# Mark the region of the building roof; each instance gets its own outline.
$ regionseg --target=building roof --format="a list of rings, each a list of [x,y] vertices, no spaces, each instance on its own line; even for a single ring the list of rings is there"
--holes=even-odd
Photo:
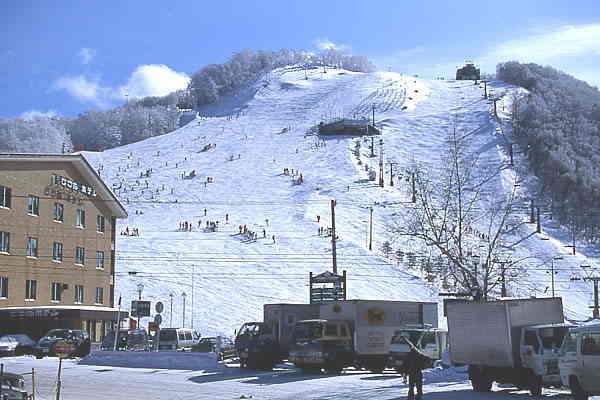
[[[115,217],[119,218],[127,218],[127,212],[125,208],[114,194],[97,173],[94,168],[90,165],[83,155],[79,154],[4,154],[0,153],[0,162],[25,162],[29,163],[40,162],[62,162],[71,163],[78,172],[90,183],[94,185],[99,196],[106,204]]]

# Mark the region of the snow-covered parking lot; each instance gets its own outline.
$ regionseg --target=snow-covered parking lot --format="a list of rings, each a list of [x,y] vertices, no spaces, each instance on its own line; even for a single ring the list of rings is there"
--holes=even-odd
[[[272,371],[252,371],[241,369],[236,361],[217,362],[209,355],[197,355],[198,361],[195,366],[182,369],[119,367],[104,365],[87,365],[90,361],[67,360],[63,365],[62,399],[67,400],[125,399],[168,400],[233,399],[247,398],[260,399],[368,399],[389,400],[406,398],[408,388],[401,377],[389,370],[380,375],[349,369],[338,375],[318,374],[309,375],[302,373],[289,364],[281,365]],[[493,393],[474,393],[465,374],[451,369],[431,369],[424,372],[424,390],[426,399],[449,400],[479,400],[492,399],[497,400],[566,399],[570,397],[566,391],[546,389],[544,397],[531,397],[528,392],[494,386]],[[2,358],[6,371],[20,373],[31,372],[32,367],[36,369],[37,400],[49,400],[55,398],[58,359],[52,358],[37,360],[31,357]],[[27,388],[31,388],[30,376],[26,374]],[[189,353],[181,356],[189,361]],[[169,362],[178,362],[173,355]],[[127,365],[122,359],[119,365]]]

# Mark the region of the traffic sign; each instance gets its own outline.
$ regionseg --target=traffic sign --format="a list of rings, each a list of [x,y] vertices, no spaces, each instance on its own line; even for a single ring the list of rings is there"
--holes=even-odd
[[[156,325],[160,325],[162,322],[162,316],[160,314],[156,314],[154,318],[154,322]]]
[[[54,353],[60,358],[66,358],[70,356],[76,349],[76,347],[73,343],[63,342],[65,341],[60,341],[55,343],[53,349],[54,349]]]
[[[164,310],[164,304],[160,301],[155,304],[155,311],[159,314],[163,312]]]
[[[147,301],[133,300],[131,304],[131,316],[134,317],[149,317],[150,315],[150,301]]]

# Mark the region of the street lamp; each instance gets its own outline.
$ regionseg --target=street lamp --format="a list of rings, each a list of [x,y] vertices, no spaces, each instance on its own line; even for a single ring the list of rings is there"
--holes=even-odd
[[[187,295],[185,292],[182,292],[183,306],[183,314],[182,318],[183,320],[182,327],[185,327],[185,303]]]
[[[137,286],[138,296],[138,300],[141,301],[142,299],[142,294],[144,287],[143,283],[138,283]],[[138,304],[136,312],[138,316],[138,319],[137,324],[139,330],[141,327],[140,323],[141,317],[139,311],[140,310],[139,303]]]
[[[173,293],[171,293],[169,294],[170,300],[170,325],[169,325],[172,329],[173,325],[173,297],[174,297]]]
[[[554,261],[557,260],[561,260],[564,258],[561,256],[553,256],[551,262],[551,284],[552,296],[554,299],[555,295],[555,283],[554,274],[555,276],[554,267]]]

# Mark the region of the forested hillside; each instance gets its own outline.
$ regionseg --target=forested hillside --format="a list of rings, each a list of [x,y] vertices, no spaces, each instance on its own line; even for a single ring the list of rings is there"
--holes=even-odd
[[[553,68],[532,64],[521,64],[517,62],[507,62],[497,65],[497,78],[506,82],[518,85],[528,90],[527,94],[516,95],[512,102],[513,135],[517,143],[526,153],[534,172],[541,181],[538,203],[547,201],[547,210],[571,225],[573,230],[594,241],[600,239],[600,235],[594,228],[600,221],[597,206],[600,196],[600,93],[597,88]]]
[[[192,74],[188,88],[174,92],[162,97],[147,97],[131,101],[118,107],[104,111],[87,111],[74,118],[61,118],[26,120],[22,119],[8,120],[0,120],[0,151],[11,152],[62,152],[62,143],[66,142],[70,149],[71,143],[75,149],[102,150],[139,141],[150,137],[162,135],[175,130],[178,126],[180,109],[197,109],[206,105],[219,102],[222,96],[234,93],[243,88],[255,86],[273,69],[289,65],[296,65],[300,68],[314,68],[324,66],[340,68],[357,72],[370,72],[376,69],[367,57],[343,54],[333,49],[326,50],[318,55],[304,51],[282,49],[278,51],[254,51],[246,50],[235,53],[224,64],[212,64],[204,67]]]
[[[63,145],[65,151],[70,151],[72,144],[66,128],[67,120],[57,117],[36,116],[28,119],[22,118],[18,118],[10,120],[4,119],[0,119],[0,152],[19,153],[31,152],[44,153],[59,153],[63,151]]]

